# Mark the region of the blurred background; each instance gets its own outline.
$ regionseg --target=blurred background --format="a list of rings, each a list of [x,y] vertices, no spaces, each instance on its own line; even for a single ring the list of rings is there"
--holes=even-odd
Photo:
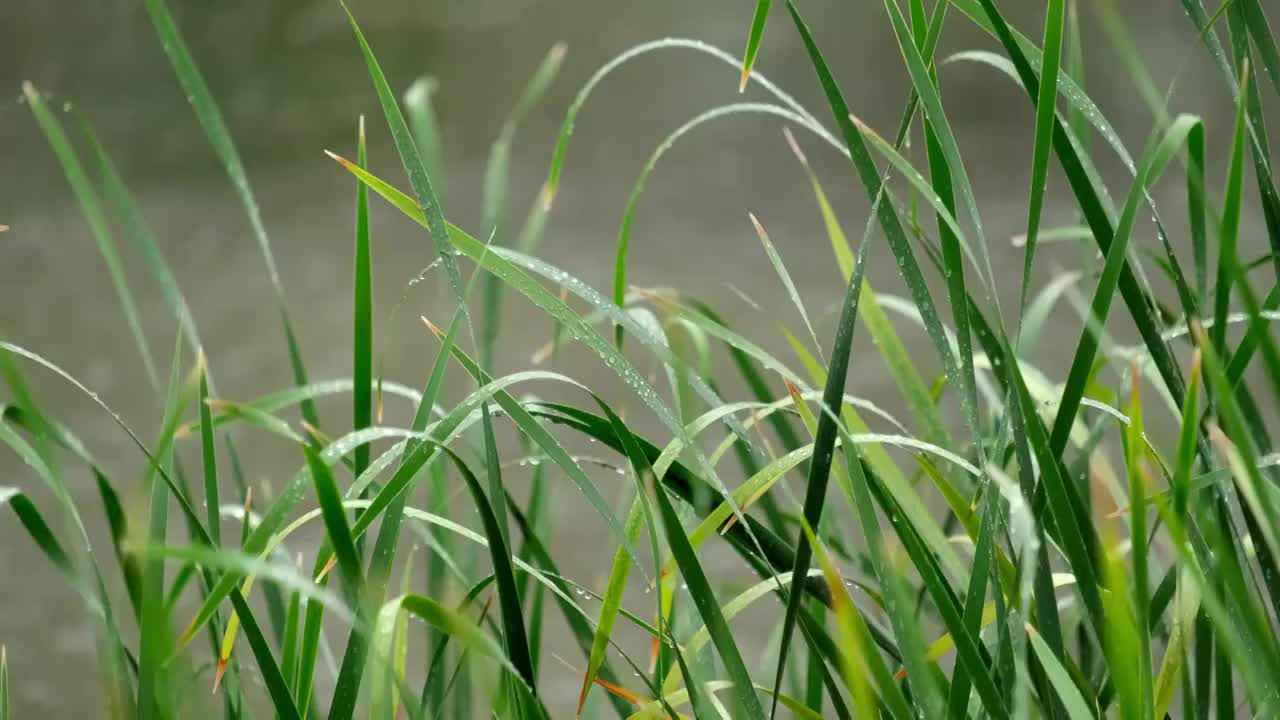
[[[0,335],[62,364],[148,437],[157,427],[159,398],[149,390],[100,256],[59,167],[20,97],[22,81],[32,81],[56,109],[73,102],[95,127],[134,191],[190,301],[223,396],[244,401],[291,383],[270,287],[247,221],[159,46],[141,0],[6,0],[0,4],[0,223],[11,227],[0,236]],[[346,20],[333,0],[171,0],[170,5],[237,141],[259,201],[313,380],[350,376],[353,180],[321,151],[353,155],[357,116],[367,114],[372,169],[407,188]],[[569,54],[554,87],[518,129],[511,167],[509,217],[521,220],[545,178],[556,134],[572,96],[596,68],[634,44],[667,36],[696,37],[740,56],[752,7],[748,0],[597,2],[585,0],[355,0],[351,5],[398,92],[425,74],[437,81],[435,104],[445,144],[446,213],[479,236],[481,178],[489,147],[534,67],[555,43],[566,42]],[[746,217],[759,216],[804,294],[825,344],[843,288],[807,180],[783,140],[776,117],[733,116],[696,130],[663,159],[640,202],[632,236],[631,281],[638,286],[675,287],[708,301],[749,337],[789,358],[776,323],[797,321]],[[632,184],[648,156],[666,134],[701,110],[737,100],[738,69],[685,49],[649,55],[607,78],[580,114],[541,255],[603,290],[610,288],[617,226]],[[18,717],[93,716],[99,711],[90,626],[75,595],[5,513],[0,522],[0,643],[7,644]],[[987,67],[958,62],[941,69],[944,98],[974,181],[1005,297],[1015,298],[1023,253],[1009,241],[1024,230],[1034,111],[1019,88]],[[375,198],[373,215],[376,345],[388,378],[420,386],[436,350],[416,316],[448,321],[440,273],[405,287],[435,256],[430,239]],[[882,4],[808,0],[801,5],[857,116],[887,136],[894,132],[909,86]],[[1233,106],[1175,0],[1119,2],[1142,57],[1162,90],[1181,71],[1170,109],[1199,113],[1209,126],[1211,187],[1220,187]],[[1082,3],[1088,89],[1136,157],[1153,123],[1087,2]],[[47,409],[79,433],[135,504],[140,458],[102,413],[64,384],[32,369],[32,379]],[[756,69],[801,99],[824,124],[833,125],[794,29],[777,6]],[[553,536],[566,572],[590,584],[606,571],[612,552],[570,493]],[[809,135],[800,138],[853,240],[867,221],[866,201],[846,161]],[[519,298],[509,296],[496,372],[524,369],[550,335],[550,322]],[[275,440],[241,433],[250,479],[271,493],[301,464],[302,456]],[[162,299],[120,237],[152,346],[165,365],[175,329]],[[892,408],[900,406],[877,354],[859,339],[849,389]],[[600,362],[571,348],[557,367],[640,414]],[[1051,343],[1074,348],[1080,317],[1068,308],[1038,354],[1047,370],[1061,372],[1069,361]],[[940,54],[996,45],[959,12],[949,16]],[[1037,279],[1080,265],[1077,247],[1042,245]],[[881,293],[906,294],[881,238],[870,279]],[[1176,244],[1187,247],[1177,182],[1156,193]],[[1005,1],[1002,9],[1030,37],[1041,35],[1042,3]],[[0,481],[43,497],[32,475],[8,451],[0,452]],[[1073,223],[1071,197],[1054,170],[1045,225]],[[1110,153],[1095,153],[1115,198],[1122,199],[1130,180]],[[341,432],[350,419],[342,400],[321,407],[329,429]],[[1257,211],[1246,214],[1245,255],[1261,249]],[[903,329],[928,371],[933,354],[920,332]],[[111,563],[101,518],[88,511],[99,553]],[[75,492],[92,499],[91,479],[77,471]],[[565,671],[565,697],[576,696],[577,677]],[[604,481],[606,497],[622,496],[623,484]],[[470,387],[456,374],[454,398]]]

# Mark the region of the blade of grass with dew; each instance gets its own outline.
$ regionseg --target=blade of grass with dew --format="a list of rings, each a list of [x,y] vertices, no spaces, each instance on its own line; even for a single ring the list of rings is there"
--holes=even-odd
[[[146,0],[145,5],[163,49],[183,90],[187,97],[245,212],[260,250],[280,315],[295,385],[302,386],[307,384],[306,368],[285,301],[285,292],[277,270],[268,235],[248,177],[226,123],[169,10],[165,0]],[[313,426],[321,427],[314,404],[307,400],[301,404],[302,417]]]
[[[500,247],[492,252],[518,269],[540,275],[560,285],[563,291],[574,294],[594,307],[596,311],[583,318],[584,325],[593,326],[587,319],[607,318],[615,325],[621,325],[633,336],[638,338],[656,356],[665,364],[683,373],[683,378],[710,408],[725,404],[719,394],[700,372],[689,372],[687,362],[671,349],[651,323],[645,322],[643,314],[620,308],[601,293],[580,279],[547,262]],[[741,423],[732,415],[723,416],[723,423],[751,452],[759,452],[758,442],[752,440]],[[655,404],[651,398],[646,401],[657,413],[667,426],[679,436],[680,429],[679,415],[659,399]],[[719,477],[704,464],[701,469],[711,479],[713,488],[723,494],[728,492]],[[641,291],[636,294],[643,298],[661,300],[661,296]],[[697,461],[702,464],[705,458],[697,457]]]
[[[614,555],[605,591],[601,598],[601,607],[589,649],[587,666],[579,696],[575,717],[581,717],[588,695],[605,662],[608,646],[625,591],[633,561],[632,557],[621,545]],[[633,543],[638,541],[643,521],[642,507],[638,497],[631,505],[624,524],[624,530]]]
[[[40,93],[29,83],[23,83],[23,95],[47,142],[55,154],[80,205],[82,213],[95,239],[99,252],[103,259],[135,343],[139,350],[146,377],[153,389],[157,385],[158,377],[150,349],[138,315],[137,307],[98,194],[93,187],[78,156],[58,119],[49,109]]]
[[[545,617],[546,589],[540,586],[530,587],[529,575],[517,575],[518,593],[529,609],[529,642],[536,678],[541,678],[543,641]],[[539,462],[531,471],[529,495],[526,507],[529,529],[536,541],[538,533],[543,532],[553,522],[552,515],[553,506],[548,502],[547,469]],[[527,536],[531,533],[525,533],[516,556],[531,564],[535,562],[532,553],[532,543]],[[528,454],[533,443],[525,436],[521,436],[521,449]],[[513,513],[521,507],[507,495],[507,506],[514,508]]]
[[[927,332],[941,359],[944,370],[950,381],[957,377],[956,361],[938,318],[937,311],[909,245],[900,219],[892,203],[881,201],[883,184],[879,171],[872,160],[861,132],[856,128],[842,95],[807,26],[792,2],[788,2],[788,9],[805,45],[810,62],[819,78],[852,163],[862,182],[882,229],[899,264],[899,270],[919,310]]]
[[[634,46],[600,67],[586,82],[576,96],[567,111],[559,133],[543,190],[543,212],[549,211],[557,192],[570,137],[573,133],[577,117],[592,92],[606,76],[632,60],[648,53],[679,48],[701,52],[741,70],[741,60],[729,53],[701,41],[682,38],[665,38]],[[759,85],[794,111],[812,120],[812,116],[797,102],[762,75],[756,72],[755,77]]]
[[[864,282],[859,300],[860,315],[885,363],[912,411],[921,425],[922,435],[931,442],[950,447],[954,445],[935,405],[929,396],[928,389],[906,350],[905,346],[884,313],[870,284]],[[833,248],[848,247],[837,220],[833,214],[826,222]],[[817,193],[822,193],[815,177],[813,181]],[[852,275],[846,272],[843,276],[846,282]],[[820,206],[825,204],[824,199],[819,195]],[[870,137],[869,131],[864,130],[864,134]],[[824,218],[829,211],[823,210]],[[837,260],[841,257],[838,249]]]
[[[625,300],[628,286],[628,260],[632,228],[639,201],[646,187],[647,181],[661,159],[677,141],[698,127],[717,119],[743,113],[776,115],[818,134],[825,139],[829,137],[822,128],[802,114],[781,105],[762,103],[733,103],[712,108],[697,115],[678,127],[664,138],[650,155],[633,185],[619,225],[615,254],[613,294],[614,303],[621,308]],[[619,343],[622,336],[622,327],[615,330],[615,343]],[[839,145],[828,139],[839,150]]]
[[[920,422],[926,438],[933,442],[950,447],[952,443],[935,405],[929,397],[928,390],[908,355],[902,342],[892,325],[887,319],[871,286],[864,281],[860,303],[863,320],[902,393]],[[823,188],[792,135],[787,131],[786,139],[809,176],[842,277],[847,281],[851,276],[854,265],[853,256],[844,232],[827,199]],[[882,474],[901,475],[883,452],[873,450],[871,458]],[[855,424],[854,430],[862,433],[861,423],[860,419]],[[825,383],[825,370],[821,380],[815,375],[815,382]],[[961,348],[963,358],[966,346],[962,341]],[[866,133],[874,141],[879,137]],[[963,282],[962,276],[956,279]]]
[[[885,6],[890,19],[915,90],[945,157],[949,175],[958,188],[974,231],[974,235],[987,277],[987,288],[999,319],[1001,311],[998,295],[995,291],[995,277],[977,202],[964,164],[936,87],[931,77],[926,61],[912,39],[910,30],[895,0],[885,0]]]
[[[679,435],[684,431],[677,417],[635,367],[569,307],[504,257],[502,252],[489,252],[489,248],[456,226],[449,225],[449,241],[488,272],[495,274],[566,327],[574,338],[580,340],[604,360],[607,366],[624,381],[670,430]],[[405,195],[364,170],[344,159],[332,157],[416,222],[425,223],[423,215]],[[626,541],[621,525],[606,507],[600,512],[609,522],[613,531],[622,542]],[[708,474],[716,491],[727,496],[728,492],[713,472]],[[583,488],[590,498],[589,481]],[[741,511],[735,508],[735,515],[741,516]],[[519,415],[523,408],[513,411]],[[503,407],[510,413],[513,408]],[[746,435],[735,428],[740,436]]]
[[[443,209],[425,165],[394,95],[367,40],[346,4],[340,0],[363,55],[392,137],[429,231],[446,272],[454,297],[460,304],[464,302],[464,293],[460,272],[455,254],[448,241],[448,232]],[[464,322],[469,325],[468,313],[463,306]]]
[[[1104,204],[1104,190],[1100,182],[1095,181],[1096,173],[1091,171],[1092,165],[1077,149],[1062,121],[1055,120],[1053,139],[1054,150],[1086,222],[1093,231],[1095,241],[1105,256],[1112,245],[1115,231]],[[1161,337],[1158,323],[1153,316],[1150,300],[1126,262],[1120,269],[1118,284],[1121,295],[1164,383],[1175,402],[1179,402],[1184,392],[1184,381],[1170,350]],[[1011,29],[991,0],[954,0],[955,7],[998,39],[1011,60],[1024,90],[1033,102],[1039,95],[1039,79],[1030,59],[1038,58],[1038,52],[1032,43]],[[1074,103],[1083,102],[1085,97],[1070,79],[1060,74],[1058,82],[1063,95]],[[1116,135],[1108,124],[1099,130],[1109,142],[1115,141]],[[1085,116],[1098,123],[1103,116],[1095,109]],[[1124,148],[1117,143],[1113,145],[1119,153]]]
[[[957,375],[954,358],[938,320],[937,313],[906,240],[900,221],[892,204],[879,202],[882,183],[879,172],[872,161],[861,135],[852,122],[847,106],[808,29],[792,1],[788,0],[787,7],[807,49],[810,61],[818,75],[853,162],[873,203],[878,205],[878,218],[924,320],[929,334],[942,358],[947,377],[954,379]],[[812,525],[817,525],[823,504],[836,428],[836,417],[846,372],[853,324],[865,261],[857,265],[849,287],[834,349],[824,405],[832,412],[823,414],[815,441],[815,456],[819,460],[812,463],[804,517]],[[780,684],[799,601],[799,593],[790,593],[787,613],[784,624],[775,688]],[[795,568],[807,570],[808,558],[806,544],[798,541]]]
[[[569,477],[620,539],[624,548],[635,558],[634,549],[623,528],[595,485],[576,462],[555,439],[519,401],[504,390],[494,393],[493,398],[513,422],[551,458]],[[454,344],[447,349],[461,366],[474,378],[483,385],[489,384],[492,380],[463,349]]]
[[[1008,374],[1012,397],[1016,404],[1009,409],[1021,418],[1022,431],[1015,430],[1039,464],[1040,487],[1043,487],[1049,514],[1059,533],[1058,541],[1077,580],[1077,588],[1083,600],[1087,611],[1086,615],[1099,637],[1105,637],[1100,591],[1091,549],[1098,545],[1092,524],[1081,525],[1077,517],[1078,499],[1073,500],[1071,494],[1075,488],[1062,476],[1060,465],[1052,453],[1048,433],[1036,410],[1026,385],[1025,379],[1008,343],[1005,339],[1001,344],[1005,359],[1003,363]],[[1020,458],[1019,468],[1030,474],[1031,467]],[[1023,491],[1030,497],[1032,488],[1023,487]]]
[[[1253,45],[1263,61],[1263,65],[1276,93],[1280,95],[1280,51],[1277,47],[1275,39],[1262,6],[1257,0],[1241,0],[1242,9],[1249,34],[1253,40]]]
[[[794,563],[794,550],[777,534],[748,514],[745,519],[760,547],[758,551],[740,523],[736,523],[722,536],[744,557],[755,558],[769,566],[776,573],[787,571]],[[537,414],[551,421],[574,429],[617,451],[622,451],[607,421],[576,408],[543,403]],[[694,491],[696,484],[704,481],[680,463],[672,463],[660,479],[674,492],[697,508],[700,513],[709,512],[710,506],[696,502],[698,495]],[[826,602],[830,601],[824,585],[820,582],[805,584],[806,591]],[[641,438],[636,438],[652,463],[660,456],[660,449]]]
[[[924,120],[924,135],[933,193],[923,190],[923,197],[931,198],[936,194],[945,212],[935,208],[935,216],[942,252],[942,273],[946,281],[948,298],[952,306],[952,319],[956,329],[956,348],[960,363],[960,383],[959,390],[961,409],[968,424],[976,433],[980,424],[969,312],[967,283],[964,270],[964,252],[971,253],[954,220],[957,215],[952,173],[940,140],[932,121],[926,116]],[[923,406],[938,414],[931,397],[927,393],[923,398],[928,404]],[[931,83],[938,84],[938,74],[935,66],[930,65]],[[980,440],[975,443],[981,464],[984,449]],[[950,436],[943,436],[940,440],[951,444]],[[988,292],[994,294],[995,289],[988,287]],[[916,173],[908,173],[907,177],[914,177]],[[980,269],[977,277],[983,278]],[[901,140],[894,145],[901,146]],[[870,137],[875,133],[865,133]]]
[[[316,400],[329,396],[354,391],[354,383],[349,378],[312,383],[305,386],[291,386],[287,389],[268,393],[250,401],[236,404],[267,413],[273,413],[302,402],[306,399]],[[380,387],[385,394],[397,396],[416,404],[421,403],[422,392],[402,384],[384,380]],[[215,428],[236,420],[218,412],[215,406],[212,421]],[[180,429],[179,436],[193,432],[199,428],[189,425]],[[436,405],[429,410],[442,415],[444,411]],[[212,381],[209,393],[213,394]]]
[[[684,532],[674,509],[665,494],[666,490],[655,476],[652,486],[669,549],[676,558],[682,574],[689,585],[691,598],[703,621],[707,625],[714,644],[734,685],[735,699],[745,716],[753,720],[762,720],[766,717],[735,640],[715,600],[716,596]],[[791,594],[798,599],[801,593]]]
[[[1057,101],[1057,82],[1061,58],[1065,20],[1065,0],[1049,0],[1045,21],[1040,87],[1036,103],[1036,116],[1027,228],[1019,311],[1025,308],[1041,220]]]
[[[996,516],[998,510],[992,488],[987,487],[982,498],[981,523],[975,547],[972,570],[963,607],[963,626],[974,639],[979,640],[984,620],[985,610],[984,600],[986,596],[991,566],[996,550],[995,531],[993,527],[997,521]],[[967,664],[957,663],[948,693],[948,718],[963,717],[969,702],[970,689],[973,681]],[[992,591],[997,594],[1003,592],[998,575]],[[1009,581],[1008,586],[1016,584]]]
[[[1247,50],[1247,39],[1249,24],[1244,18],[1237,3],[1224,2],[1212,18],[1207,18],[1200,0],[1183,0],[1182,4],[1211,57],[1223,75],[1224,82],[1234,99],[1242,91],[1237,82]],[[1280,193],[1276,189],[1270,167],[1270,158],[1258,92],[1253,92],[1254,102],[1249,105],[1249,139],[1264,220],[1272,250],[1272,265],[1280,274],[1280,257],[1274,252],[1280,244]],[[1224,51],[1213,24],[1224,12],[1228,17],[1235,63],[1234,69]],[[1280,304],[1280,295],[1276,295],[1274,302]]]
[[[433,99],[438,90],[439,83],[435,77],[423,76],[413,82],[404,93],[402,97],[413,140],[421,155],[437,197],[443,202],[446,194],[447,177],[442,134],[436,115]]]
[[[1054,457],[1061,457],[1077,414],[1099,343],[1096,327],[1101,327],[1106,321],[1114,293],[1121,281],[1126,262],[1124,255],[1132,235],[1136,212],[1146,189],[1154,185],[1176,153],[1187,143],[1190,137],[1204,133],[1202,121],[1192,115],[1180,115],[1157,141],[1153,142],[1144,156],[1127,198],[1124,209],[1106,252],[1106,260],[1091,303],[1091,312],[1076,349],[1052,428],[1051,447]],[[1179,403],[1184,391],[1179,391],[1174,397]]]
[[[771,0],[757,0],[750,27],[741,65],[742,69],[740,84],[738,89],[740,94],[745,91],[760,48],[771,5]]]

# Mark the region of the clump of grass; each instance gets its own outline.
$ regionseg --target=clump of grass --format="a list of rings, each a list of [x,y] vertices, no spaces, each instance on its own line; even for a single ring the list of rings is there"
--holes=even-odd
[[[910,82],[899,126],[883,137],[856,117],[795,2],[757,3],[743,60],[696,41],[664,40],[631,49],[592,77],[569,110],[543,190],[519,227],[507,221],[506,165],[519,123],[554,80],[565,48],[552,48],[504,125],[485,176],[483,241],[449,222],[442,198],[444,162],[426,80],[412,86],[406,116],[353,16],[351,25],[409,184],[404,192],[368,164],[363,117],[354,161],[329,153],[355,185],[352,378],[309,383],[266,231],[234,144],[163,0],[145,2],[164,49],[243,205],[272,283],[295,386],[243,403],[219,395],[191,310],[120,174],[82,117],[74,135],[30,85],[24,97],[69,178],[113,281],[164,422],[148,442],[83,384],[15,339],[0,343],[0,372],[8,389],[0,435],[58,504],[50,513],[22,486],[0,488],[0,501],[83,600],[97,630],[105,716],[155,718],[214,714],[194,688],[213,686],[227,718],[250,717],[264,704],[279,718],[622,716],[768,717],[1015,718],[1271,717],[1280,712],[1280,517],[1272,418],[1280,393],[1280,353],[1270,328],[1280,302],[1280,211],[1260,97],[1280,91],[1280,55],[1261,0],[1234,0],[1210,15],[1198,0],[1182,0],[1198,39],[1237,104],[1230,146],[1210,149],[1199,117],[1169,114],[1109,3],[1094,5],[1157,123],[1136,161],[1083,89],[1078,8],[1065,0],[1047,3],[1041,46],[1010,25],[992,0],[884,2]],[[690,129],[739,112],[780,116],[825,226],[846,292],[833,337],[824,348],[797,286],[760,220],[749,217],[804,329],[782,328],[800,372],[732,329],[697,296],[632,289],[626,274],[632,220],[654,165]],[[726,105],[694,118],[664,141],[641,173],[622,219],[610,296],[532,255],[554,207],[576,114],[609,71],[645,53],[687,49],[736,65],[769,99]],[[1013,76],[1036,111],[1019,302],[1004,308],[970,170],[948,120],[937,70],[950,61],[978,62]],[[444,329],[423,318],[441,343],[420,390],[386,380],[375,369],[369,190],[428,231],[456,308]],[[578,341],[624,381],[628,396],[603,395],[548,369],[492,376],[505,294],[534,303],[555,326],[556,345]],[[124,487],[105,473],[73,430],[47,414],[23,378],[32,365],[80,389],[138,446],[141,482]],[[614,562],[597,606],[583,580],[562,573],[563,551],[550,543],[552,487],[569,482],[601,517]],[[808,110],[752,69],[769,21],[798,34],[827,100],[822,112]],[[140,324],[113,230],[118,225],[159,288],[179,331],[166,378]],[[873,209],[855,247],[793,129],[847,157]],[[297,472],[269,500],[254,500],[234,447],[233,430],[275,434],[297,445]],[[904,419],[845,390],[861,320],[903,397]],[[1035,364],[1035,350],[1061,297],[1090,292],[1079,322],[1051,330],[1080,334],[1061,384]],[[625,509],[608,500],[566,438],[597,440],[629,478]],[[1086,265],[1038,290],[1030,285],[1038,243],[1079,242]],[[498,430],[513,429],[534,469],[528,500],[508,492]],[[764,657],[744,654],[740,616],[772,594],[779,600]],[[1080,214],[1074,226],[1042,227],[1046,177],[1055,163]],[[706,573],[703,550],[725,541],[760,581],[743,590]],[[1272,254],[1247,265],[1239,255],[1246,195],[1256,193]],[[991,34],[1001,51],[935,55],[943,31],[966,21]],[[906,298],[867,283],[868,249],[883,236],[897,262]],[[582,656],[548,664],[548,604],[554,605]],[[28,648],[0,652],[0,718],[6,718]],[[1109,152],[1132,172],[1118,209],[1095,166]],[[727,398],[708,358],[725,350],[750,395]],[[90,542],[81,513],[104,512],[118,569]],[[569,388],[578,404],[518,398],[514,385],[535,381]],[[902,338],[921,327],[944,372],[931,380]],[[349,393],[352,424],[321,425],[316,399]],[[416,408],[408,428],[382,424],[383,394],[405,396]],[[66,474],[86,465],[95,478],[100,508],[70,494]],[[1185,191],[1185,219],[1156,206],[1151,191],[1172,181]],[[325,538],[312,557],[293,556],[292,534],[311,523]],[[1107,331],[1122,311],[1142,343],[1119,347]],[[637,402],[663,429],[647,435],[620,410]],[[1147,248],[1134,233],[1139,212],[1153,216],[1158,244]],[[1215,149],[1228,161],[1221,189],[1204,172]],[[581,691],[557,697],[547,677],[568,672]],[[661,392],[638,367],[656,361],[671,387]],[[920,168],[902,150],[912,135],[924,138]],[[446,377],[474,388],[464,399],[447,397]],[[939,403],[954,395],[963,423],[949,422]],[[183,456],[196,456],[202,489],[193,490]],[[394,563],[407,535],[426,548]],[[127,594],[114,598],[105,577],[119,571]],[[171,541],[170,524],[185,526],[187,543]],[[945,302],[935,299],[929,277],[941,276]],[[129,515],[120,490],[147,510]],[[468,310],[478,281],[483,311]]]

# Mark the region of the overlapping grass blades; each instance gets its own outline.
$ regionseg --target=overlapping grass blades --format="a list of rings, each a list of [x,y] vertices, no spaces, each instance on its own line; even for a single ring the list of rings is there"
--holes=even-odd
[[[603,694],[619,717],[765,717],[762,693],[797,717],[1063,718],[1268,717],[1279,707],[1280,509],[1270,408],[1280,396],[1280,348],[1273,337],[1280,253],[1247,264],[1250,159],[1268,245],[1280,248],[1280,216],[1261,101],[1280,88],[1280,56],[1264,2],[1236,0],[1208,15],[1198,0],[1182,2],[1234,105],[1231,144],[1215,149],[1198,117],[1169,113],[1116,15],[1098,10],[1157,125],[1137,162],[1082,85],[1082,6],[1063,0],[1045,6],[1042,49],[1009,23],[994,0],[883,3],[910,85],[897,133],[883,137],[855,117],[794,1],[785,5],[832,114],[837,133],[753,69],[772,3],[757,2],[742,58],[692,40],[664,39],[628,50],[590,77],[566,114],[542,194],[521,228],[507,227],[506,184],[516,127],[554,78],[565,51],[552,47],[495,141],[484,181],[483,242],[445,220],[442,151],[424,85],[405,98],[414,134],[365,37],[347,14],[412,192],[402,193],[370,169],[362,121],[354,163],[335,157],[356,179],[350,378],[308,384],[260,213],[228,130],[163,0],[145,0],[163,47],[251,223],[280,312],[296,386],[244,403],[218,393],[186,300],[113,162],[82,120],[89,170],[43,95],[23,94],[68,178],[110,272],[160,420],[148,443],[97,395],[45,357],[2,341],[0,368],[9,392],[0,410],[0,441],[28,466],[53,503],[18,477],[0,490],[0,505],[82,599],[98,633],[107,716],[175,718],[196,710],[186,685],[211,672],[230,719],[266,702],[277,717],[471,717],[477,709],[498,718],[599,717]],[[807,129],[850,161],[873,211],[855,249],[838,220],[843,209],[786,131],[812,189],[846,293],[834,328],[805,307],[813,289],[798,282],[761,223],[750,217],[773,271],[804,326],[798,333],[776,317],[804,372],[794,372],[753,333],[694,296],[632,287],[626,264],[639,197],[658,160],[691,130],[743,113]],[[715,106],[671,132],[639,173],[620,225],[611,296],[531,254],[546,228],[576,117],[594,88],[615,69],[647,52],[690,49],[735,67],[772,99]],[[1001,50],[957,53],[1015,78],[1033,105],[1031,173],[1016,329],[1010,337],[996,294],[1014,285],[995,273],[974,187],[982,166],[963,156],[934,57],[947,19],[975,22]],[[369,188],[431,233],[455,301],[435,355],[421,391],[375,377]],[[560,371],[498,373],[502,296],[514,289],[615,373],[622,388],[586,388]],[[45,413],[19,369],[19,362],[40,365],[99,405],[139,450],[136,485],[112,480],[71,430]],[[554,539],[555,484],[565,474],[604,526],[595,544],[613,566],[599,595]],[[174,362],[162,389],[111,229],[117,220],[176,322]],[[276,434],[304,452],[283,488],[254,504],[229,432]],[[70,473],[92,474],[135,624],[117,622],[106,568],[93,548]],[[901,400],[887,408],[846,392],[858,318],[883,357]],[[1097,244],[1102,260],[1031,288],[1037,246],[1058,237]],[[584,659],[559,698],[543,598],[551,597]],[[1045,183],[1055,158],[1081,216],[1073,226],[1041,227],[1055,194]],[[1091,134],[1134,175],[1118,208],[1098,171]],[[884,235],[908,295],[895,297],[889,280],[866,283],[874,235]],[[328,436],[316,423],[315,400],[350,392],[352,427]],[[1156,186],[1166,174],[1185,185],[1186,230],[1156,212]],[[758,578],[725,580],[710,549],[722,538]],[[383,425],[378,388],[411,402],[410,426]],[[1112,300],[1118,292],[1142,345],[1116,346]],[[289,545],[304,526],[324,531],[309,571]],[[595,474],[624,464],[632,470],[619,508]],[[1060,380],[1033,363],[1044,352],[1067,349],[1074,361]],[[949,327],[934,304],[927,268],[936,269],[951,307]],[[917,327],[942,365],[937,383],[922,371]],[[1227,162],[1220,204],[1204,178],[1216,155]],[[0,720],[10,713],[8,658],[0,648]],[[611,458],[580,456],[564,434],[595,440]],[[192,492],[181,461],[188,449],[201,459],[201,486]],[[750,395],[735,400],[736,379],[716,376],[722,348]],[[510,486],[526,463],[538,465],[528,500]],[[1156,242],[1145,248],[1136,220],[1145,207],[1154,214]],[[637,401],[660,421],[652,434],[625,412]],[[446,374],[456,362],[473,392],[454,398]],[[1077,300],[1082,322],[1059,328],[1062,299]],[[640,352],[671,385],[669,397],[641,372]],[[393,593],[403,535],[423,541],[430,552],[407,552]],[[175,501],[191,541],[169,545]],[[274,635],[255,618],[254,589],[263,591]],[[475,325],[467,300],[474,282],[486,287]],[[213,643],[211,659],[189,642],[205,626]],[[347,637],[339,656],[327,646],[335,621]],[[625,349],[607,339],[609,325],[638,341]],[[224,516],[241,522],[239,543],[221,532]],[[507,430],[519,432],[519,456],[505,457]],[[198,609],[180,634],[170,623],[190,606]],[[252,665],[232,652],[243,632]],[[529,382],[555,401],[521,396]],[[844,503],[827,503],[832,475]],[[922,162],[907,149],[922,136]],[[430,626],[424,644],[412,616]]]

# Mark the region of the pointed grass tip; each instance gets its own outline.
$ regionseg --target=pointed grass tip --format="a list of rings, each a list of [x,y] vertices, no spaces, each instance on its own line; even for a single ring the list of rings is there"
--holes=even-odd
[[[0,233],[7,232],[11,229],[9,225],[5,224],[0,224]]]
[[[327,149],[326,148],[323,152],[329,157],[345,167],[350,168],[354,166],[354,163],[344,157],[333,152]]]
[[[802,165],[807,168],[809,166],[807,158],[794,135],[791,131],[789,127],[783,126],[782,132],[787,143],[791,151]]]
[[[438,338],[444,335],[443,331],[424,315],[419,317],[429,330]]]
[[[224,657],[219,657],[215,677],[211,694],[217,694],[228,665],[228,659]]]
[[[755,215],[751,212],[747,212],[748,216],[758,236],[762,242],[769,243],[769,237],[766,231]]]

